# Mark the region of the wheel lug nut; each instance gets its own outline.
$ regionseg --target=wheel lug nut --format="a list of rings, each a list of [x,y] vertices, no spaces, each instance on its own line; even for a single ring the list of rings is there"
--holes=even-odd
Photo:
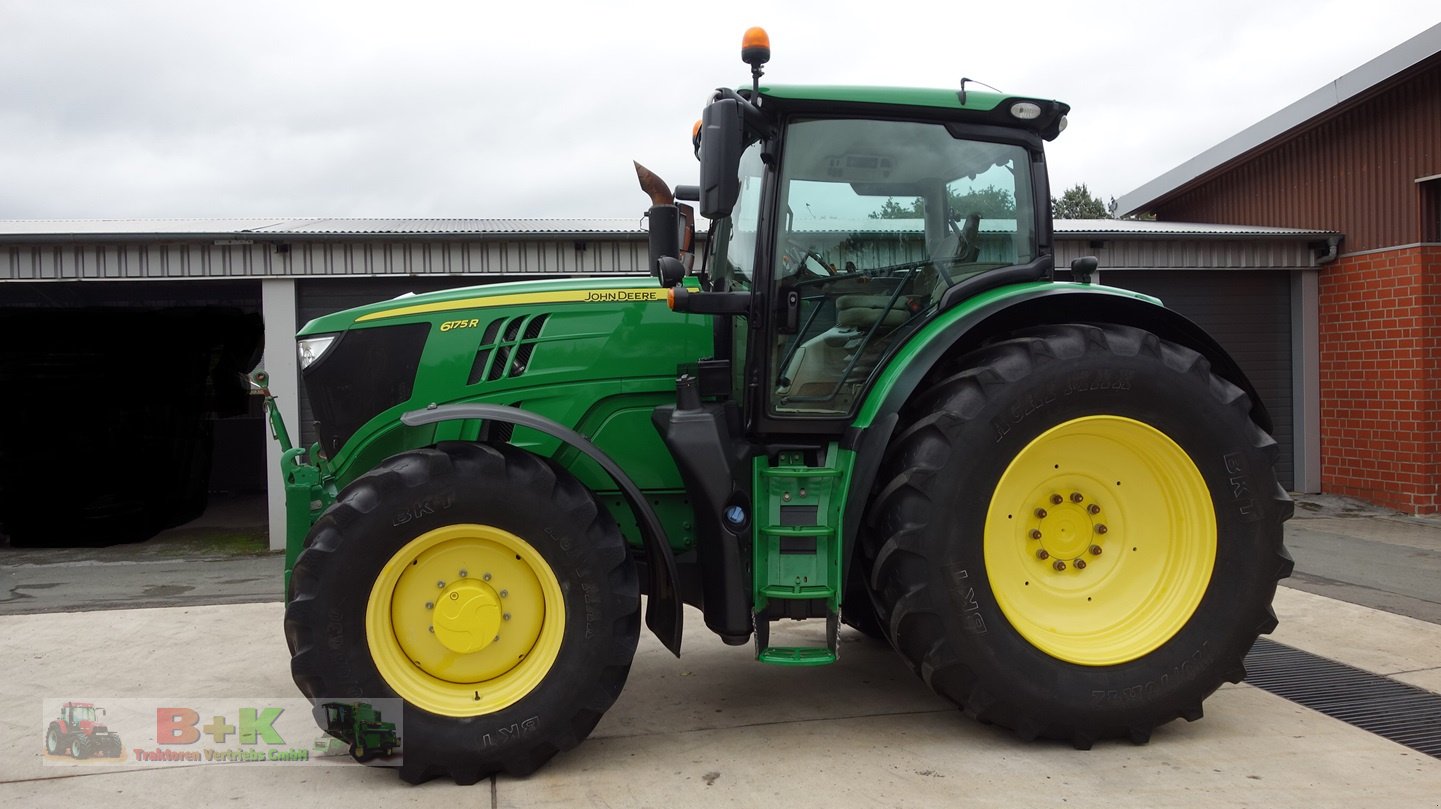
[[[484,581],[490,581],[492,577],[491,573],[487,572],[488,573],[484,573],[482,577]]]
[[[1084,570],[1087,566],[1086,560],[1077,558],[1073,563],[1077,570]]]
[[[1042,549],[1037,551],[1036,555],[1039,560],[1045,560],[1049,558],[1049,554],[1046,550]]]
[[[445,582],[443,581],[437,581],[437,587],[442,590],[445,586]]]
[[[464,578],[468,576],[468,571],[462,568],[459,572],[459,577]]]
[[[429,628],[428,626],[428,631],[433,634],[435,630],[434,626],[430,626]]]
[[[1055,560],[1052,566],[1057,572],[1066,570],[1066,563],[1061,560]]]
[[[1081,503],[1084,499],[1082,494],[1078,492],[1073,492],[1070,496],[1070,500],[1074,503]]]
[[[1034,540],[1038,540],[1042,538],[1042,532],[1037,529],[1032,529],[1030,532],[1030,537]]]
[[[1101,510],[1099,506],[1093,503],[1087,506],[1087,512],[1093,515],[1098,514]]]
[[[1098,534],[1106,534],[1108,531],[1108,527],[1104,524],[1099,524],[1095,526],[1095,532]]]
[[[1053,494],[1050,498],[1050,502],[1054,505],[1058,505],[1064,502],[1064,500],[1061,495],[1057,494]]]
[[[508,597],[508,590],[502,589],[499,593],[499,598],[504,598]]]
[[[433,609],[434,605],[433,602],[426,602],[425,605],[425,609],[429,610]]]
[[[503,620],[507,621],[511,620],[511,614],[509,613],[504,613],[502,617],[503,617]]]
[[[1048,512],[1043,508],[1037,508],[1034,513],[1037,518],[1043,519],[1047,517]]]
[[[1102,554],[1102,550],[1101,546],[1097,545],[1090,545],[1089,552],[1093,555],[1098,556]]]

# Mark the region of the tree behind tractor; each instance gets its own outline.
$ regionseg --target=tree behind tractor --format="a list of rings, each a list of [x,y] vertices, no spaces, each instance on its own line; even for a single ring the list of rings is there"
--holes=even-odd
[[[299,355],[320,441],[295,449],[271,407],[287,483],[287,634],[295,681],[310,698],[403,698],[407,749],[401,777],[470,783],[497,771],[525,775],[589,733],[623,688],[638,641],[642,593],[648,627],[672,653],[681,653],[683,603],[700,609],[707,629],[770,665],[809,666],[834,662],[842,622],[889,643],[931,688],[982,721],[1085,748],[1105,737],[1144,742],[1157,724],[1201,717],[1201,702],[1222,683],[1243,678],[1242,656],[1276,622],[1268,604],[1291,564],[1280,539],[1292,506],[1273,473],[1278,449],[1256,390],[1213,338],[1151,297],[1090,283],[1094,257],[1055,268],[1044,144],[1062,132],[1068,107],[1057,101],[968,90],[760,85],[770,46],[755,28],[742,45],[753,86],[715,91],[694,134],[701,184],[673,188],[638,166],[649,209],[652,279],[552,279],[409,296],[315,319],[299,332]],[[827,642],[814,648],[772,645],[773,621],[824,619]],[[703,255],[695,257],[692,207],[711,222]]]
[[[123,747],[119,735],[111,731],[97,718],[105,713],[104,708],[97,708],[92,703],[66,702],[61,707],[58,717],[49,724],[46,734],[46,752],[51,755],[69,755],[73,758],[80,759],[94,757],[119,757],[122,753]]]

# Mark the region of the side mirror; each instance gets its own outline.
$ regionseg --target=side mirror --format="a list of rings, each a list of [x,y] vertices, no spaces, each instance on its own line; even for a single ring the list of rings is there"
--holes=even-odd
[[[742,101],[735,98],[721,98],[710,103],[704,109],[701,126],[700,161],[700,193],[699,206],[701,215],[709,219],[723,218],[730,214],[739,196],[740,182],[738,175],[739,164],[744,142],[744,127]]]
[[[1097,271],[1099,262],[1097,258],[1093,256],[1087,256],[1074,259],[1071,263],[1071,272],[1073,280],[1084,284],[1090,284],[1092,280],[1092,275]]]

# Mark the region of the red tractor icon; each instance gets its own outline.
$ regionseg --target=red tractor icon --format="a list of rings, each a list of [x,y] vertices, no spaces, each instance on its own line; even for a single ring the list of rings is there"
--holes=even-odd
[[[67,702],[61,707],[58,719],[50,723],[46,735],[46,752],[52,755],[62,755],[68,752],[71,757],[79,759],[95,756],[117,757],[122,754],[121,738],[97,720],[97,714],[104,715],[105,711],[89,703]]]

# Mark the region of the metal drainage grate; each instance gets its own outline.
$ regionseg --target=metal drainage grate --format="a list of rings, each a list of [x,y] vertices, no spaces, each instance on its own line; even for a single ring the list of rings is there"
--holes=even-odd
[[[1441,758],[1441,695],[1262,638],[1258,639],[1246,658],[1247,683],[1433,757]]]

